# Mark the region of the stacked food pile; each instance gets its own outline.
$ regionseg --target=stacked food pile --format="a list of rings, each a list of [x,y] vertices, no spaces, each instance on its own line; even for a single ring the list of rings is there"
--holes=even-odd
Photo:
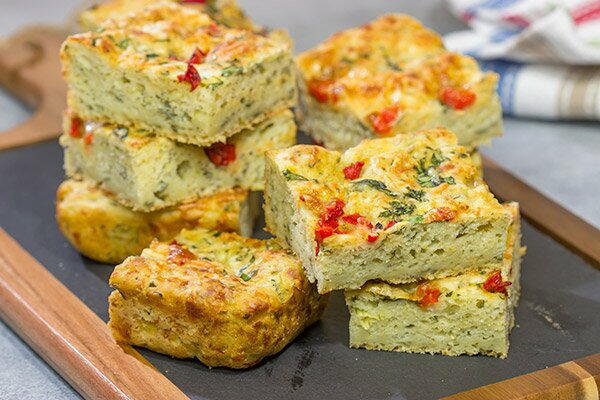
[[[248,31],[218,25],[205,14],[169,1],[157,2],[134,13],[104,20],[96,30],[71,36],[64,43],[61,55],[65,77],[69,85],[68,108],[64,120],[64,134],[60,141],[65,150],[65,170],[70,179],[58,190],[57,217],[63,232],[82,253],[96,260],[115,263],[140,252],[155,237],[167,241],[183,228],[202,227],[250,234],[257,201],[251,192],[263,189],[263,151],[286,147],[295,143],[296,128],[289,107],[294,104],[296,95],[291,51],[288,45]],[[94,10],[102,15],[107,10],[129,2],[115,2]],[[84,14],[89,26],[94,14]]]
[[[311,281],[316,281],[320,294],[342,289],[346,291],[346,299],[350,312],[350,346],[372,349],[424,352],[439,352],[450,355],[483,353],[505,357],[508,350],[508,333],[513,324],[512,311],[518,292],[519,265],[520,255],[518,213],[516,204],[501,205],[488,190],[465,147],[457,145],[456,136],[444,128],[367,141],[342,153],[315,146],[298,145],[288,149],[269,152],[266,176],[265,209],[267,227],[280,239],[281,244],[290,248],[298,255]]]
[[[303,79],[299,117],[304,130],[327,148],[301,145],[268,153],[265,196],[266,225],[285,247],[291,248],[301,260],[310,280],[316,282],[320,293],[343,289],[350,312],[350,346],[372,349],[450,354],[485,354],[507,357],[509,332],[513,325],[513,310],[519,295],[519,270],[521,254],[518,204],[501,205],[489,191],[472,156],[478,145],[501,133],[501,112],[495,89],[497,76],[481,72],[472,58],[446,52],[439,37],[408,16],[388,15],[359,28],[337,34],[314,49],[299,55],[298,62]],[[439,126],[451,128],[456,134],[441,128],[409,133]]]
[[[484,182],[476,146],[501,133],[501,110],[495,90],[497,76],[481,72],[471,58],[446,52],[438,36],[407,16],[389,15],[365,26],[338,34],[298,58],[300,102],[296,115],[307,133],[326,147],[295,144],[295,124],[289,108],[296,102],[296,73],[286,35],[268,34],[246,19],[232,0],[183,7],[176,1],[114,0],[82,15],[82,23],[95,31],[68,37],[61,54],[69,90],[63,144],[68,180],[58,189],[57,218],[64,233],[82,253],[101,261],[120,263],[111,276],[110,325],[115,339],[178,357],[196,357],[207,365],[246,368],[281,349],[321,316],[329,291],[344,290],[350,313],[350,346],[370,349],[506,356],[514,308],[518,299],[521,250],[518,204],[499,204]],[[220,231],[252,232],[253,201],[250,192],[265,189],[265,224],[276,239],[258,240]]]
[[[235,29],[216,24],[208,15],[170,1],[114,1],[83,14],[83,26],[98,25],[94,31],[68,37],[60,53],[69,90],[63,137],[65,170],[70,179],[62,184],[57,193],[57,219],[63,232],[82,253],[98,261],[119,263],[109,282],[116,289],[110,298],[110,325],[115,339],[178,357],[196,357],[209,366],[245,368],[282,349],[307,326],[320,319],[326,300],[307,279],[298,260],[272,241],[251,240],[223,230],[250,236],[258,202],[252,192],[264,189],[264,152],[294,145],[297,129],[290,108],[296,102],[296,84],[290,47],[286,40],[275,40],[247,29]],[[225,15],[231,16],[233,1],[214,2],[229,7]],[[234,18],[235,22],[245,28],[252,23]],[[223,16],[219,8],[209,8],[214,15]]]

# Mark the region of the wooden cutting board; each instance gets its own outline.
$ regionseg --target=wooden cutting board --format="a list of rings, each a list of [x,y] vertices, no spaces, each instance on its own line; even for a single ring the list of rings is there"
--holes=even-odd
[[[62,42],[67,33],[60,29],[47,26],[38,26],[24,29],[4,42],[0,43],[0,84],[24,103],[34,110],[32,117],[20,125],[4,132],[0,132],[0,149],[16,147],[54,138],[58,136],[61,130],[61,116],[66,106],[66,85],[62,79],[58,54]]]
[[[159,398],[180,399],[187,398],[181,391],[159,372],[149,366],[141,355],[128,346],[119,347],[112,339],[103,321],[54,277],[6,233],[0,229],[0,316],[85,398],[109,398],[142,399]],[[61,115],[65,107],[65,86],[61,78],[58,51],[66,32],[50,27],[32,27],[24,30],[0,46],[0,84],[35,111],[31,119],[17,127],[0,134],[0,149],[8,149],[54,138],[60,133]],[[519,201],[525,217],[539,228],[587,259],[596,267],[600,266],[600,232],[508,173],[492,161],[484,159],[486,180],[499,198]],[[600,383],[600,353],[449,397],[453,400],[474,399],[559,399],[598,400]]]

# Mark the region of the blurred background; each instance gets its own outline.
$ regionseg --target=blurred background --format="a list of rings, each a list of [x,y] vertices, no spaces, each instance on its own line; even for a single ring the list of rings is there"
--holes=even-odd
[[[600,228],[600,123],[587,121],[556,121],[506,117],[504,137],[493,141],[492,146],[483,148],[484,153],[526,182],[595,226]],[[442,34],[466,29],[466,25],[451,13],[446,2],[439,0],[304,0],[300,1],[282,0],[238,0],[252,19],[265,26],[286,28],[293,37],[297,51],[305,50],[318,43],[334,32],[362,24],[385,13],[401,12],[413,15],[429,27]],[[0,398],[48,399],[53,398],[78,398],[77,394],[6,327],[0,323],[0,348],[3,354],[0,366]],[[76,13],[92,3],[73,0],[36,1],[30,0],[0,0],[0,42],[26,25],[41,23],[72,26]],[[0,88],[0,132],[27,119],[30,111]]]

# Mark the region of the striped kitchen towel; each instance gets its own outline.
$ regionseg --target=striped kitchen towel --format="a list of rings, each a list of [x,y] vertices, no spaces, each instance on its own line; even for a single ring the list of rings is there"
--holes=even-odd
[[[474,56],[479,59],[483,69],[494,70],[500,74],[499,91],[505,113],[510,115],[552,119],[579,119],[600,120],[600,0],[448,0],[451,10],[469,26],[470,30],[451,33],[444,38],[448,49]]]

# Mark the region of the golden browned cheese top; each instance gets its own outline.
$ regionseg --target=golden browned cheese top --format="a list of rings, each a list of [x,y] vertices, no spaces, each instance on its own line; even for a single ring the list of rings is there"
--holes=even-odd
[[[388,235],[408,224],[423,224],[448,221],[460,223],[478,218],[508,217],[509,212],[496,200],[480,177],[465,147],[457,145],[456,135],[444,129],[431,130],[386,138],[367,140],[343,153],[328,150],[319,146],[299,145],[284,150],[272,151],[268,153],[285,179],[293,195],[296,206],[309,222],[309,229],[317,231],[322,228],[322,232],[327,235],[326,229],[333,226],[335,234],[327,236],[329,242],[363,244],[369,235]]]
[[[307,291],[309,286],[299,261],[271,240],[266,241],[241,237],[235,234],[198,230],[183,230],[174,242],[168,243],[155,241],[137,257],[131,257],[115,268],[109,283],[126,298],[133,295],[172,308],[185,308],[192,314],[209,313],[217,318],[220,314],[226,319],[228,313],[240,317],[246,317],[269,310],[274,311],[284,306],[297,290]]]
[[[105,20],[97,32],[88,32],[69,36],[63,45],[62,56],[65,63],[67,58],[66,49],[70,44],[79,43],[87,46],[103,56],[107,61],[116,66],[145,72],[152,76],[164,76],[177,80],[177,76],[185,73],[194,54],[200,55],[201,62],[191,62],[205,85],[220,85],[222,78],[243,73],[247,67],[252,66],[268,58],[289,52],[288,46],[246,30],[233,29],[217,25],[208,15],[174,3],[162,1],[123,17]]]
[[[240,7],[236,0],[209,0],[202,2],[188,2],[184,3],[179,0],[161,0],[176,3],[180,3],[188,7],[192,7],[197,10],[206,13],[218,23],[232,28],[245,29],[256,31],[262,31],[261,27],[255,24],[248,18]],[[110,0],[101,4],[96,5],[82,13],[80,17],[80,21],[84,28],[88,30],[94,30],[106,20],[113,18],[119,18],[134,12],[137,12],[148,6],[158,2],[158,0]]]
[[[337,33],[316,47],[299,55],[297,62],[311,93],[323,96],[320,100],[334,107],[347,108],[369,124],[369,116],[391,107],[397,107],[397,113],[401,116],[403,112],[429,106],[432,102],[438,107],[443,90],[447,88],[472,91],[476,97],[486,97],[492,95],[497,77],[491,73],[482,73],[472,58],[449,52],[445,49],[439,35],[423,26],[420,22],[409,16],[400,14],[389,14],[360,27]],[[466,108],[465,104],[453,103],[454,108]]]

